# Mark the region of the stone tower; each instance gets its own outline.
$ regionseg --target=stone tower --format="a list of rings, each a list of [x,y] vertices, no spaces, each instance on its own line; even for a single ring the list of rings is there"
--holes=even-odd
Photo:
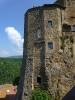
[[[30,9],[25,13],[24,32],[24,42],[23,57],[23,61],[22,66],[21,73],[18,90],[17,96],[16,100],[30,100],[31,94],[33,89],[34,90],[36,88],[40,88],[44,90],[46,90],[51,94],[54,99],[58,90],[59,92],[60,90],[60,96],[59,100],[60,100],[74,87],[75,83],[75,42],[75,0],[58,0],[53,4],[44,4],[43,6],[39,7],[34,7]]]

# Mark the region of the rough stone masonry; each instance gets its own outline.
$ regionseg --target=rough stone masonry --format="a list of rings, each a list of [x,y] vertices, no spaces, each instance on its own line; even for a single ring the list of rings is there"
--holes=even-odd
[[[32,92],[33,89],[39,88],[48,91],[52,97],[52,98],[56,98],[56,95],[58,95],[59,100],[68,100],[64,98],[68,92],[72,90],[75,84],[75,0],[58,0],[53,4],[45,4],[42,6],[34,7],[30,9],[25,13],[24,32],[24,40],[23,57],[23,61],[22,65],[20,78],[18,90],[16,100],[30,100]]]

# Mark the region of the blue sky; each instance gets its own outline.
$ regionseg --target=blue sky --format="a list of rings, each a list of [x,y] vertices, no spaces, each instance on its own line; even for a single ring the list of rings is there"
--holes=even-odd
[[[16,55],[22,55],[23,53],[23,44],[24,38],[23,40],[24,32],[24,15],[26,11],[34,6],[42,6],[44,4],[51,4],[55,2],[57,0],[0,0],[0,57],[6,57]]]

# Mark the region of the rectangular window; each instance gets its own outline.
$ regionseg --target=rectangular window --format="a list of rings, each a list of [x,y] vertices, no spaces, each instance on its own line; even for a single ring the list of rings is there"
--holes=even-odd
[[[37,77],[37,83],[41,83],[41,77]]]
[[[53,49],[53,43],[51,42],[52,43],[48,43],[48,48]]]
[[[63,24],[63,26],[62,31],[65,32],[70,32],[71,30],[71,25]]]
[[[48,21],[48,25],[49,27],[52,26],[52,21]]]
[[[72,30],[73,31],[75,32],[75,25],[73,25]]]

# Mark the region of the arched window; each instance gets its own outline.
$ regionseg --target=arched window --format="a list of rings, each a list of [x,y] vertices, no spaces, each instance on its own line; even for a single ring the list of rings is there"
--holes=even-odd
[[[37,37],[40,38],[41,38],[41,30],[39,26],[37,29]]]

